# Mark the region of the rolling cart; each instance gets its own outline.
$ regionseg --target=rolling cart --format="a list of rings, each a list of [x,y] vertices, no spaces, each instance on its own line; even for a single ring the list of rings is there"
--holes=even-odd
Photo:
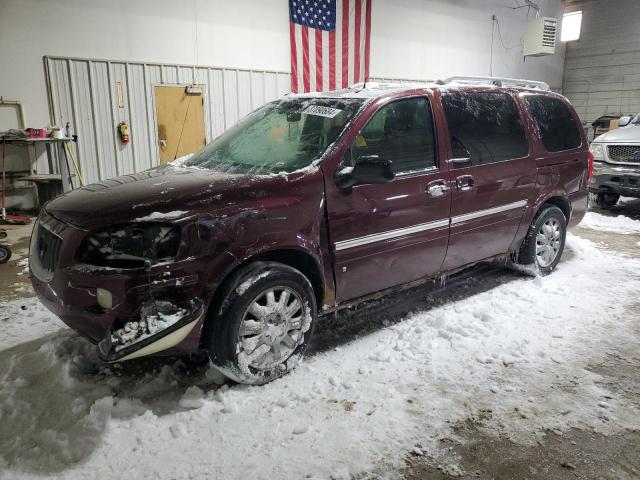
[[[0,264],[6,263],[11,257],[12,252],[11,251],[10,247],[1,243],[0,244]],[[6,238],[7,235],[5,230],[1,229],[0,230],[0,240]]]

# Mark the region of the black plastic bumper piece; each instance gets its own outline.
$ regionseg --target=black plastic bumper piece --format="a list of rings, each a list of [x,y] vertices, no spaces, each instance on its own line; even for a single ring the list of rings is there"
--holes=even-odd
[[[617,194],[629,197],[633,197],[640,198],[640,171],[638,175],[616,174],[596,174],[593,181],[589,187],[589,191],[592,193],[610,193]]]

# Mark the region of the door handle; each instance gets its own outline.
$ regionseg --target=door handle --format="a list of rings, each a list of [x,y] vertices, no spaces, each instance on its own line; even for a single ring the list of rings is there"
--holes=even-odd
[[[475,181],[473,175],[463,175],[456,178],[456,184],[459,191],[469,191],[473,189]]]
[[[444,196],[449,190],[446,180],[440,179],[428,183],[426,191],[428,196],[436,198]]]

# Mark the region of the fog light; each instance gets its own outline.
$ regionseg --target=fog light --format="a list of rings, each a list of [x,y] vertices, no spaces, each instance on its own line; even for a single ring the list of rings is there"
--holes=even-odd
[[[113,301],[112,294],[107,290],[101,288],[97,288],[96,294],[96,298],[99,306],[106,310],[112,309]]]

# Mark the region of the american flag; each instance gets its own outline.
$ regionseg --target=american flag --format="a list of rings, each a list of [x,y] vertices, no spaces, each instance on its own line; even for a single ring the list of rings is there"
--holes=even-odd
[[[291,60],[291,88],[293,92],[325,91],[345,88],[355,83],[362,82],[369,78],[369,69],[371,18],[371,0],[289,0]]]

